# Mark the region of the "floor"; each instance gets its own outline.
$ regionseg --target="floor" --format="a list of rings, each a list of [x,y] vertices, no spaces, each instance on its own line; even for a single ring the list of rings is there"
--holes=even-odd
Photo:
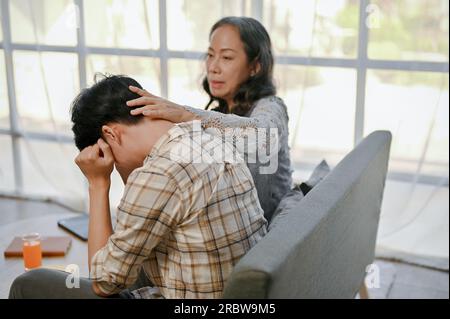
[[[449,190],[448,186],[417,184],[388,180],[386,184],[381,212],[377,244],[379,252],[382,249],[406,252],[411,256],[427,256],[427,262],[421,263],[429,266],[448,270],[449,238]],[[418,264],[420,258],[415,258]],[[385,256],[390,254],[376,254]]]
[[[366,280],[370,298],[381,299],[418,298],[449,299],[449,276],[448,271],[442,271],[410,264],[377,259],[371,277]],[[0,229],[6,229],[14,227],[15,224],[31,221],[36,218],[49,218],[71,213],[66,208],[50,203],[2,198],[0,196]],[[0,280],[0,298],[7,298],[11,278],[8,280]],[[2,254],[2,262],[0,262],[0,278],[7,276],[11,272]],[[0,234],[0,237],[5,234]]]
[[[380,269],[380,277],[379,288],[368,288],[370,297],[374,299],[449,299],[449,272],[431,269],[414,265],[377,259],[375,263]]]

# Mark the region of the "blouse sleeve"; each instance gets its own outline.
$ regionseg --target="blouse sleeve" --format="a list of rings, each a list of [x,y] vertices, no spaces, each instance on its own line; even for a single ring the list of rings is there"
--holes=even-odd
[[[261,140],[259,147],[265,148],[269,147],[272,151],[274,146],[278,153],[282,139],[287,139],[288,133],[288,118],[286,106],[280,98],[273,96],[261,99],[256,103],[251,112],[249,117],[245,117],[232,114],[224,114],[219,112],[202,110],[186,106],[185,108],[201,118],[202,127],[207,131],[217,135],[227,136],[227,138],[231,138],[235,141],[241,138],[258,135],[258,140]],[[244,153],[247,151],[239,149]]]

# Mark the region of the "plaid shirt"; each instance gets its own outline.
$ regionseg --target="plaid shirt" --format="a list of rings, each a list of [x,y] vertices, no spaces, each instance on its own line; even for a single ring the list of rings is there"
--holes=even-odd
[[[260,206],[252,177],[245,163],[240,160],[216,162],[209,155],[213,149],[223,146],[222,140],[203,131],[198,121],[176,124],[155,145],[141,167],[133,171],[128,179],[122,199],[118,207],[115,231],[105,246],[96,253],[91,262],[91,279],[98,282],[99,289],[106,294],[113,294],[133,285],[142,267],[154,287],[142,288],[131,293],[138,297],[191,298],[220,298],[227,279],[238,260],[266,234],[267,224]],[[188,150],[191,158],[186,161],[188,154],[182,152]]]

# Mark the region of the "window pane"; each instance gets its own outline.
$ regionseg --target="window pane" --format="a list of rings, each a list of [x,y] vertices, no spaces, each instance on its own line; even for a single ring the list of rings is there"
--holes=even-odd
[[[74,159],[79,152],[73,144],[60,144],[52,142],[42,141],[26,141],[22,139],[20,142],[20,146],[22,154],[22,167],[24,183],[24,192],[31,194],[40,194],[57,195],[66,194],[72,197],[77,196],[83,196],[84,188],[84,178],[81,172],[74,163]]]
[[[271,0],[264,0],[264,23],[271,37],[276,55],[277,54],[309,56],[310,52],[312,56],[325,57],[356,57],[358,40],[359,1],[347,0],[306,0],[302,1],[294,0],[281,1]]]
[[[9,1],[10,7],[10,12],[12,39],[13,42],[26,43],[36,43],[50,45],[61,45],[74,46],[77,42],[77,35],[76,31],[77,21],[77,9],[72,0],[16,0]]]
[[[203,61],[176,59],[171,59],[168,64],[169,72],[169,99],[179,104],[186,105],[203,109],[209,100],[208,95],[204,91],[201,85],[204,73],[204,65]]]
[[[449,34],[449,2],[446,0],[432,0],[428,1],[420,0],[400,0],[394,1],[372,0],[371,17],[369,21],[373,21],[373,26],[370,28],[368,53],[371,58],[385,59],[404,60],[448,61],[449,47],[448,32]]]
[[[330,68],[278,65],[276,70],[276,78],[278,86],[278,94],[285,102],[288,109],[289,117],[290,144],[292,145],[292,156],[293,162],[309,163],[316,164],[324,158],[331,164],[336,164],[353,146],[356,91],[356,71],[337,68]]]
[[[13,55],[16,93],[20,123],[24,129],[31,131],[42,131],[64,133],[71,134],[70,126],[70,105],[75,96],[79,93],[78,63],[76,54],[62,53],[43,53],[16,51]]]
[[[137,81],[148,91],[157,95],[159,95],[161,90],[160,87],[160,65],[158,59],[142,57],[116,56],[99,55],[89,55],[87,58],[87,69],[88,83],[93,84],[94,75],[98,72],[105,74],[126,75],[133,78]]]
[[[84,1],[84,11],[86,27],[86,41],[88,46],[103,47],[133,48],[138,49],[159,49],[159,13],[158,0],[97,0],[95,1]]]
[[[7,90],[5,64],[4,53],[1,49],[0,52],[0,128],[8,128],[10,127],[9,116],[9,106]]]
[[[394,171],[415,173],[418,167],[418,162],[424,153],[425,166],[421,173],[442,175],[448,173],[449,145],[449,95],[448,86],[449,76],[445,73],[406,72],[401,71],[380,71],[370,70],[367,79],[365,122],[365,135],[375,130],[384,129],[391,131],[393,135],[390,169]]]
[[[183,50],[206,51],[209,40],[209,32],[214,23],[222,17],[232,15],[241,15],[241,0],[224,0],[214,1],[214,5],[208,0],[186,1],[188,0],[167,0],[167,21],[168,43],[168,48],[172,50]]]
[[[0,191],[13,191],[15,183],[14,182],[14,167],[12,155],[12,151],[11,138],[8,136],[0,135]]]

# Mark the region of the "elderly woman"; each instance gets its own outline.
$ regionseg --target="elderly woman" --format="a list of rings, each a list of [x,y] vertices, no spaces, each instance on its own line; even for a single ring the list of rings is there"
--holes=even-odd
[[[266,134],[268,140],[257,145],[261,148],[270,147],[270,153],[275,153],[275,169],[269,169],[260,156],[254,161],[246,159],[256,186],[260,202],[266,217],[269,221],[281,199],[292,187],[292,175],[288,142],[288,116],[285,104],[276,94],[276,89],[273,82],[273,67],[274,61],[270,37],[262,24],[254,19],[246,17],[225,17],[214,24],[210,32],[210,43],[205,61],[206,67],[206,76],[203,81],[203,87],[210,98],[205,110],[180,105],[156,96],[144,90],[134,87],[129,88],[142,97],[128,102],[128,106],[142,106],[133,110],[132,114],[142,114],[150,117],[167,119],[175,123],[200,119],[204,129],[214,128],[223,133],[228,129],[234,130],[233,136],[245,134],[252,128],[264,133],[274,129],[277,133],[275,141],[272,135]],[[213,110],[208,109],[214,104]]]

